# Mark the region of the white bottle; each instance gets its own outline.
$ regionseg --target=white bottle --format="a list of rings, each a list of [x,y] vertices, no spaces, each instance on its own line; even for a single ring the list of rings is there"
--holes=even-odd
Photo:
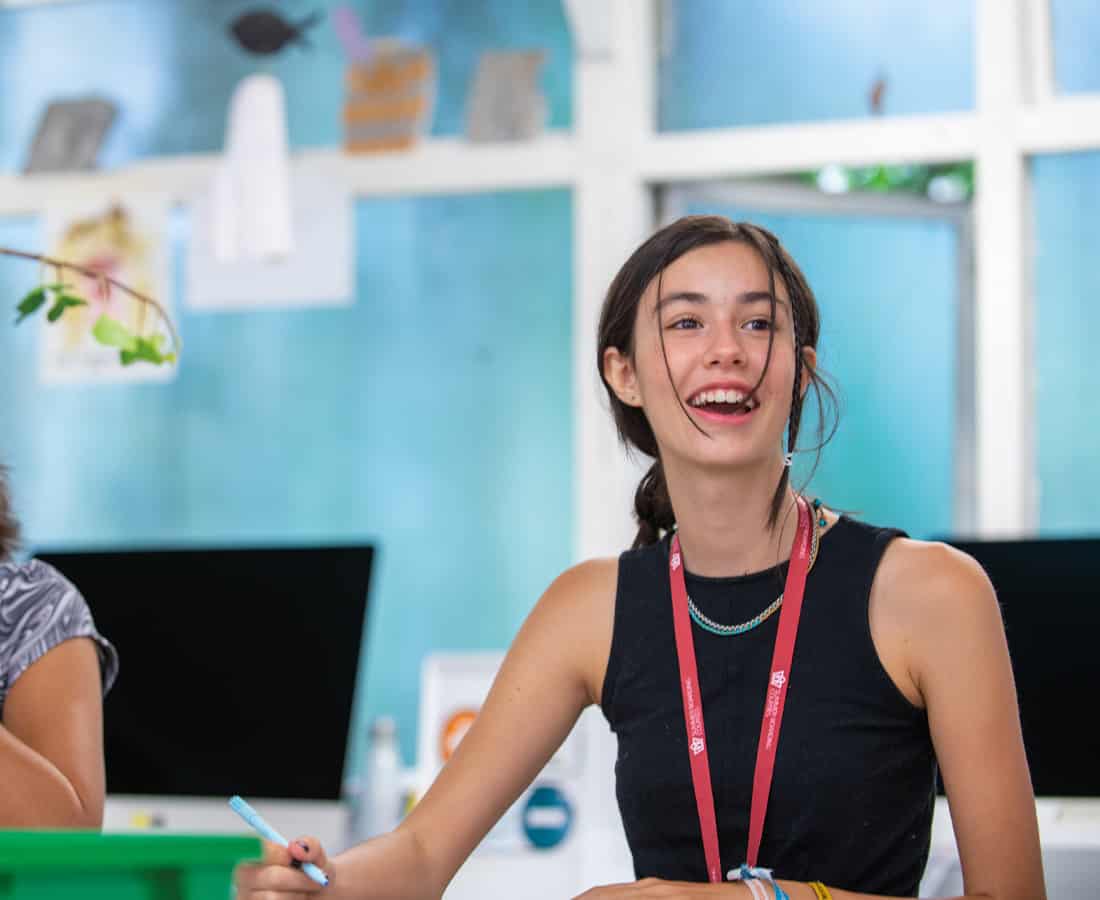
[[[375,719],[370,728],[368,749],[362,774],[362,812],[359,823],[361,830],[360,839],[364,839],[391,831],[400,823],[402,811],[403,777],[395,722],[391,717],[382,716]]]

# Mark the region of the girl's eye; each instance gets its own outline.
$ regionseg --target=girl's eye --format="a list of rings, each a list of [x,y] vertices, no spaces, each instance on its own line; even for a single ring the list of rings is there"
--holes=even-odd
[[[670,324],[670,328],[675,329],[692,329],[701,327],[701,324],[699,320],[692,317],[686,317],[679,319]]]
[[[748,321],[745,327],[751,330],[762,331],[770,330],[772,326],[771,320],[766,318],[758,318]]]

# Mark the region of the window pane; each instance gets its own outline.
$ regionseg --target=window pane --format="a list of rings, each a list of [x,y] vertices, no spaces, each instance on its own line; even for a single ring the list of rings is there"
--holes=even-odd
[[[101,163],[107,166],[144,156],[213,151],[222,148],[228,104],[234,87],[247,75],[268,71],[279,78],[286,92],[288,130],[291,146],[336,146],[343,142],[344,56],[329,14],[345,1],[279,3],[279,8],[290,23],[303,21],[316,9],[327,15],[307,32],[308,48],[292,43],[274,57],[251,57],[228,35],[229,26],[246,7],[203,0],[98,0],[0,11],[0,81],[5,87],[4,103],[0,103],[0,171],[22,168],[41,114],[50,100],[96,94],[117,103],[121,112],[105,143]],[[431,47],[437,56],[438,81],[433,134],[449,135],[463,132],[466,99],[479,55],[486,50],[545,48],[542,83],[551,128],[568,128],[571,123],[571,41],[559,0],[520,4],[507,0],[467,0],[443,5],[433,0],[379,0],[366,5],[365,27],[370,36],[392,36]]]
[[[1096,335],[1100,333],[1100,269],[1096,267],[1093,245],[1100,202],[1100,152],[1038,157],[1032,161],[1037,248],[1035,266],[1036,419],[1039,489],[1039,530],[1044,535],[1096,534],[1100,529],[1100,423],[1095,414],[1100,388],[1100,369],[1096,364]]]
[[[396,715],[407,759],[413,759],[420,660],[428,650],[505,647],[542,589],[570,562],[572,550],[572,457],[571,198],[564,190],[361,202],[357,208],[357,298],[354,307],[211,314],[184,309],[179,321],[185,349],[177,380],[167,385],[43,387],[36,382],[36,343],[42,320],[0,327],[0,460],[8,465],[31,546],[295,542],[378,540],[381,551],[374,584],[361,711]],[[39,277],[36,265],[0,258],[0,296],[17,298]],[[0,241],[34,248],[38,229],[21,223],[0,227]]]
[[[733,3],[728,0],[667,0],[659,75],[659,128],[672,130],[863,117],[871,113],[876,83],[881,83],[881,111],[889,115],[963,110],[973,108],[974,3],[970,0],[894,0],[890,3],[869,4],[862,0],[777,0],[767,3]]]
[[[774,231],[802,268],[818,300],[823,322],[818,361],[840,391],[840,428],[825,448],[809,489],[830,504],[873,523],[903,528],[915,537],[944,536],[955,530],[957,385],[956,378],[959,298],[958,226],[949,221],[913,220],[881,216],[765,212],[748,206],[706,202],[697,196],[682,212],[720,214],[757,223]],[[799,445],[807,448],[815,443],[816,404],[811,398],[806,405]],[[809,473],[814,454],[805,452],[796,457],[796,484]]]
[[[1049,0],[1051,7],[1055,78],[1058,89],[1064,92],[1100,92],[1100,59],[1096,50],[1100,47],[1100,8],[1094,0]]]

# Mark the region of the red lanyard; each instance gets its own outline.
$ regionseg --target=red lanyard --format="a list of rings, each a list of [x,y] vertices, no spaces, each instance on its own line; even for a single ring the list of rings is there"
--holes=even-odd
[[[753,781],[747,860],[749,866],[756,866],[772,779],[780,729],[808,567],[811,524],[809,506],[802,497],[797,497],[799,521],[788,571],[766,697]],[[675,638],[679,665],[691,771],[710,883],[723,881],[702,705],[678,534],[672,541],[669,563]]]

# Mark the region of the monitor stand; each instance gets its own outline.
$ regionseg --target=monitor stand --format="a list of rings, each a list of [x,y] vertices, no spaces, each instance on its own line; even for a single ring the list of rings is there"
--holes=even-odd
[[[215,834],[253,834],[253,830],[231,810],[227,803],[228,797],[191,797],[111,794],[106,797],[103,831],[116,833]],[[299,836],[312,836],[320,840],[328,853],[335,853],[347,848],[347,807],[339,801],[268,799],[249,796],[245,798],[275,829],[289,839]]]

